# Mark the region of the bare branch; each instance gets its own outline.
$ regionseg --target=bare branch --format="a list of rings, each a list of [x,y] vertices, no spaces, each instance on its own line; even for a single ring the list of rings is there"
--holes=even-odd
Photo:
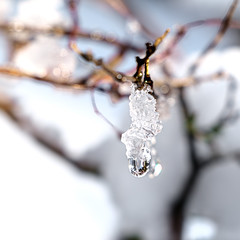
[[[72,33],[69,38],[69,43],[70,45],[71,41],[74,41],[78,31],[80,31],[79,23],[79,19],[78,8],[80,0],[65,0],[67,1],[67,5],[69,9],[71,17],[72,17],[73,26],[72,29]]]
[[[24,129],[28,128],[26,132],[35,140],[47,149],[55,154],[59,156],[65,161],[69,163],[77,169],[81,171],[85,171],[94,174],[99,175],[100,173],[99,169],[97,167],[89,165],[86,161],[83,161],[83,159],[74,159],[69,156],[63,149],[63,146],[57,141],[53,141],[53,140],[48,138],[48,137],[45,133],[38,129],[32,124],[30,120],[24,118],[20,118],[16,112],[17,107],[16,102],[6,96],[0,98],[0,110],[4,112],[19,128]]]
[[[218,120],[210,127],[207,130],[199,129],[195,131],[196,136],[199,137],[206,139],[208,141],[210,141],[220,133],[226,125],[233,122],[234,121],[238,120],[238,112],[234,111],[236,96],[237,84],[236,80],[232,75],[228,75],[229,84],[225,103],[221,112],[219,115]]]
[[[137,17],[131,9],[127,6],[123,0],[104,0],[107,4],[119,14],[125,18],[128,18],[129,20],[133,20],[137,22],[139,24],[140,28],[140,33],[144,33],[147,37],[155,38],[156,36],[149,28],[145,27],[143,23],[142,24],[142,19]]]
[[[122,133],[121,131],[117,129],[117,127],[102,114],[98,109],[96,103],[94,94],[94,90],[93,90],[91,91],[90,92],[91,96],[91,100],[93,108],[95,113],[104,120],[107,124],[111,126],[116,133],[119,139],[121,138]]]
[[[226,32],[230,25],[233,14],[237,6],[238,0],[234,0],[228,12],[222,21],[222,22],[219,29],[217,34],[213,40],[210,43],[203,51],[199,57],[197,59],[192,65],[189,69],[189,75],[193,75],[196,71],[198,67],[202,61],[207,55],[207,54],[215,48],[221,40]]]
[[[44,28],[34,27],[23,25],[20,23],[17,24],[13,22],[14,23],[4,22],[0,22],[0,30],[4,31],[8,33],[15,32],[22,32],[26,33],[30,35],[43,35],[41,34],[59,37],[67,36],[65,37],[71,37],[73,33],[72,29],[67,29],[61,26],[53,26],[49,28]],[[81,31],[78,28],[74,33],[75,37],[78,38],[88,39],[94,41],[99,41],[108,44],[110,44],[122,49],[125,49],[134,51],[139,52],[143,51],[143,49],[135,46],[127,42],[121,42],[119,41],[115,38],[111,36],[106,36],[99,33],[93,33],[95,32],[90,33]]]
[[[144,58],[136,57],[137,67],[136,71],[133,77],[135,78],[135,81],[140,89],[144,84],[145,83],[153,87],[153,82],[151,79],[149,71],[149,58],[154,54],[156,50],[159,45],[167,35],[168,34],[170,30],[168,28],[164,33],[163,35],[156,39],[154,43],[152,44],[148,42],[147,44],[146,42],[146,53]],[[144,80],[144,82],[142,82],[142,78],[143,74],[142,73],[142,69],[143,65],[145,65]]]
[[[91,62],[95,64],[95,65],[100,67],[114,79],[118,82],[122,83],[123,82],[132,81],[134,80],[133,77],[124,75],[125,74],[116,71],[112,69],[107,65],[104,63],[102,59],[95,59],[92,55],[91,53],[85,53],[81,52],[79,48],[77,47],[76,43],[72,42],[71,47],[73,51],[74,51],[85,60],[88,62]]]

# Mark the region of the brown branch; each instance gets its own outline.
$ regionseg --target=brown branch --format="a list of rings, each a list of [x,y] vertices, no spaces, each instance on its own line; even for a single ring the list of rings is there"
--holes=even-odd
[[[201,26],[219,26],[221,25],[223,20],[218,18],[212,18],[204,20],[199,20],[187,23],[183,25],[178,27],[178,29],[175,34],[173,38],[168,44],[165,50],[164,50],[159,54],[152,58],[150,62],[153,63],[157,62],[161,63],[164,61],[163,60],[172,55],[176,47],[179,43],[189,31],[193,28]],[[240,29],[240,22],[238,21],[231,20],[231,22],[229,24],[229,28],[234,29]],[[129,73],[133,71],[134,70],[128,70]]]
[[[133,76],[139,88],[142,88],[145,83],[153,87],[153,82],[151,79],[149,71],[149,61],[150,57],[154,54],[157,48],[170,31],[168,28],[164,33],[163,35],[156,39],[154,43],[152,44],[148,42],[147,44],[146,42],[146,50],[145,57],[141,58],[140,57],[136,57],[137,67],[135,74]],[[145,66],[144,77],[144,82],[142,82],[142,75],[143,77],[142,69],[143,65]]]
[[[101,67],[102,71],[103,70],[115,80],[120,83],[126,82],[129,81],[133,81],[134,79],[133,77],[124,75],[123,73],[119,72],[118,72],[114,70],[106,64],[104,63],[102,59],[95,59],[91,53],[85,53],[81,51],[80,50],[77,46],[76,43],[72,42],[71,47],[74,52],[75,52],[85,60],[85,61],[94,63],[96,66]]]
[[[196,130],[195,123],[194,115],[190,112],[189,108],[184,96],[184,88],[180,88],[179,101],[180,99],[180,105],[182,109],[186,123],[185,127],[186,131],[187,139],[189,150],[189,157],[192,168],[190,174],[187,179],[183,187],[183,189],[180,195],[174,202],[172,208],[171,215],[173,232],[175,233],[174,239],[179,240],[182,238],[182,232],[183,228],[184,216],[185,209],[192,194],[194,188],[199,178],[202,168],[214,163],[217,160],[212,160],[206,164],[206,160],[204,163],[199,158],[197,154],[197,150],[195,146],[195,142],[196,138],[195,131]],[[199,63],[219,42],[228,28],[234,11],[236,7],[237,1],[234,1],[228,13],[222,22],[218,33],[214,39],[203,52],[198,59],[196,63],[193,64],[189,72],[191,77],[196,70]],[[173,42],[175,45],[182,37],[186,33],[186,29],[182,28],[182,33],[179,38],[177,36]],[[191,82],[200,83],[199,78],[196,82],[196,78],[192,77]],[[229,108],[229,103],[233,99],[229,97],[226,104]],[[172,52],[166,52],[167,56]],[[216,74],[221,76],[222,74]],[[218,157],[214,159],[219,159]]]
[[[75,90],[86,90],[90,88],[85,85],[80,83],[64,82],[57,81],[56,79],[51,78],[46,75],[47,76],[40,76],[24,72],[19,69],[12,67],[10,67],[0,66],[0,73],[15,77],[22,78],[30,78],[40,82],[47,83],[48,83],[54,86],[54,87],[70,89]]]
[[[0,30],[4,31],[10,34],[12,32],[18,32],[16,33],[22,32],[26,33],[30,35],[47,35],[59,37],[71,37],[73,32],[72,29],[68,29],[61,26],[53,26],[49,28],[45,28],[33,27],[25,25],[23,25],[19,22],[14,23],[8,22],[0,22]],[[97,41],[113,45],[119,48],[130,50],[137,52],[139,52],[143,51],[143,49],[135,46],[130,43],[126,42],[121,42],[119,41],[115,38],[111,36],[106,36],[99,33],[93,33],[95,32],[90,33],[81,31],[77,28],[74,34],[76,38],[79,38],[88,39],[92,41]]]
[[[73,25],[72,29],[72,33],[69,38],[69,46],[71,43],[71,41],[74,41],[76,36],[77,32],[80,31],[79,23],[79,19],[78,8],[80,0],[65,0],[67,1],[67,5],[72,19],[72,23]]]
[[[229,76],[227,73],[220,71],[212,74],[195,77],[196,76],[190,76],[181,78],[175,77],[173,76],[172,72],[169,71],[169,69],[164,69],[163,74],[164,72],[165,78],[157,79],[154,83],[154,86],[157,88],[161,88],[162,86],[167,85],[171,88],[175,88],[177,89],[184,88],[192,86],[194,86],[208,82],[215,81],[222,79],[229,81],[230,79],[227,77]]]
[[[127,97],[127,95],[123,95],[119,92],[118,85],[116,85],[116,81],[111,81],[111,79],[108,79],[106,73],[102,72],[102,69],[92,73],[85,78],[73,81],[67,82],[59,82],[55,79],[50,78],[47,76],[39,76],[27,73],[20,70],[16,68],[0,66],[0,74],[6,74],[15,78],[8,78],[14,80],[21,78],[28,78],[33,79],[39,82],[46,83],[56,88],[61,89],[72,91],[92,90],[92,89],[116,96],[120,99],[123,97]],[[177,88],[186,87],[194,85],[203,83],[208,81],[217,80],[223,78],[227,76],[224,72],[218,72],[213,74],[205,76],[181,78],[176,78],[172,77],[171,79],[164,79],[156,81],[154,85],[157,89],[166,84],[171,88]],[[101,83],[109,83],[110,88],[105,88],[101,87]],[[134,79],[133,77],[129,77],[127,78]]]
[[[123,0],[104,0],[108,5],[109,6],[126,19],[127,17],[127,20],[132,20],[136,21],[139,25],[141,29],[141,33],[145,33],[143,34],[147,37],[156,38],[156,35],[146,27],[144,25],[141,20],[143,19],[137,17],[126,4]]]
[[[69,9],[72,19],[73,25],[73,27],[78,29],[79,27],[79,19],[78,8],[80,0],[65,0],[67,1],[67,5]]]
[[[46,134],[42,131],[38,129],[32,124],[30,120],[23,118],[18,116],[17,111],[17,107],[16,102],[6,96],[2,96],[2,94],[1,93],[0,104],[0,110],[4,112],[19,128],[26,131],[33,139],[39,143],[48,150],[52,152],[60,157],[65,161],[69,163],[77,169],[81,171],[83,171],[98,175],[100,175],[100,172],[98,168],[94,166],[91,166],[81,159],[74,159],[69,156],[63,149],[63,146],[57,141],[53,141],[51,138],[50,140]]]
[[[168,45],[164,51],[159,54],[156,58],[156,60],[161,62],[172,54],[175,49],[176,46],[181,40],[185,35],[187,31],[188,30],[184,27],[186,26],[180,26],[178,30],[173,38]]]
[[[90,82],[90,86],[94,87],[95,86],[96,86],[96,88],[100,81],[101,82],[109,83],[113,84],[116,82],[114,77],[114,80],[107,72],[100,68],[101,69],[97,69],[92,72],[87,76],[78,80],[74,81],[76,83],[87,84],[89,87],[89,84]],[[125,50],[120,49],[120,51],[113,56],[112,57],[106,64],[110,69],[113,69],[123,61],[124,53],[125,55]]]
[[[0,74],[4,74],[7,75],[14,77],[12,78],[8,78],[8,80],[16,80],[16,76],[18,81],[20,77],[21,78],[29,78],[35,80],[39,82],[46,83],[56,88],[61,89],[72,91],[92,90],[93,89],[103,92],[107,93],[111,93],[111,88],[110,90],[102,88],[99,84],[96,83],[91,85],[86,84],[86,82],[78,80],[79,82],[80,83],[70,82],[57,82],[57,79],[53,79],[48,77],[49,76],[40,76],[27,73],[20,70],[16,68],[10,67],[6,67],[0,66]],[[116,93],[117,89],[115,87],[113,92],[112,90],[112,93]],[[117,93],[119,97],[123,96],[119,93]],[[109,83],[112,84],[113,86],[113,83]]]
[[[210,43],[203,51],[194,63],[190,66],[189,71],[189,75],[193,75],[196,71],[198,67],[203,60],[209,53],[211,51],[216,47],[223,37],[230,25],[233,14],[237,6],[238,0],[234,0],[234,1],[231,6],[226,15],[222,21],[219,29],[217,34],[213,40]]]
[[[193,21],[185,24],[179,27],[173,38],[169,43],[165,50],[157,56],[156,57],[155,61],[161,62],[168,57],[171,56],[174,51],[176,46],[191,29],[196,27],[203,26],[222,26],[223,22],[223,20],[218,18],[208,18],[210,19]],[[225,27],[228,25],[228,28],[235,29],[240,29],[240,22],[232,20],[232,16],[229,17],[231,17],[230,22],[226,21],[225,24],[228,24],[220,31],[226,31]],[[238,2],[236,1],[232,4],[232,8],[227,12],[232,15],[236,7],[235,2]],[[220,39],[216,41],[220,41],[222,39]]]

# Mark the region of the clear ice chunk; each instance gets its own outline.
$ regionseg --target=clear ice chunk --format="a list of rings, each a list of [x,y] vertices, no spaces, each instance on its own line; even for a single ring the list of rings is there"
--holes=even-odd
[[[130,97],[129,96],[130,102],[129,104],[130,108],[130,114],[132,121],[130,129],[125,132],[122,136],[121,140],[126,146],[126,154],[128,159],[129,165],[129,169],[133,176],[140,177],[146,175],[149,171],[151,164],[151,151],[150,149],[155,137],[162,129],[162,124],[160,120],[159,114],[156,110],[156,99],[152,96],[152,92],[151,87],[147,85],[142,89],[139,90],[135,84],[132,84],[132,89]]]
[[[149,164],[150,164],[149,162],[145,160],[145,161],[138,160],[138,159],[136,160],[132,158],[129,158],[128,160],[128,164],[129,170],[132,175],[136,177],[142,177],[146,175],[148,173],[149,169]]]

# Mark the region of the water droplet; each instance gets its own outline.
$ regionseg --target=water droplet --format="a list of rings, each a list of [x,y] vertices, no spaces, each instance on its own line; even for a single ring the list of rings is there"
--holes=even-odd
[[[171,88],[167,85],[165,84],[161,86],[160,91],[161,91],[163,95],[164,93],[165,95],[169,93],[170,89]]]
[[[120,80],[124,77],[120,74],[116,74],[118,75],[116,76],[118,80]]]
[[[149,177],[152,178],[156,177],[161,173],[162,169],[162,165],[161,165],[159,160],[152,160],[152,163],[151,164]]]
[[[97,30],[91,33],[91,38],[95,40],[99,40],[103,39],[103,37],[99,31]]]
[[[125,144],[127,149],[126,153],[128,160],[129,166],[129,170],[133,176],[137,177],[141,177],[146,175],[149,171],[154,176],[159,174],[160,172],[155,160],[150,160],[152,159],[152,155],[156,156],[156,151],[152,146],[156,141],[155,136],[161,131],[162,127],[161,121],[159,119],[159,115],[156,111],[156,99],[154,99],[150,93],[152,91],[150,87],[146,86],[142,89],[139,90],[135,84],[133,84],[131,94],[129,98],[130,100],[129,107],[130,105],[130,114],[132,121],[129,131],[128,129],[122,136],[121,141]]]
[[[149,169],[150,162],[146,160],[144,161],[138,160],[132,159],[134,158],[129,158],[128,160],[129,166],[129,170],[132,175],[136,177],[142,177],[146,175],[148,173]]]

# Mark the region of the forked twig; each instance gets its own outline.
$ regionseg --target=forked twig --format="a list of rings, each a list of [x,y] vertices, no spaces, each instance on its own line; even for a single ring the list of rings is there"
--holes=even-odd
[[[149,69],[149,60],[152,55],[153,55],[160,44],[170,31],[171,30],[167,29],[162,36],[161,36],[155,40],[153,44],[149,43],[150,42],[146,43],[146,50],[145,57],[141,58],[137,56],[136,58],[137,66],[135,74],[133,76],[139,88],[141,88],[143,85],[145,83],[153,87],[153,82],[150,76]],[[143,82],[142,79],[143,74],[142,70],[142,67],[145,66],[144,77]]]
[[[118,82],[122,83],[124,82],[131,81],[135,80],[130,76],[125,75],[122,73],[114,70],[104,63],[102,59],[95,59],[91,53],[85,53],[81,51],[80,50],[77,46],[76,43],[72,42],[71,45],[72,50],[75,52],[85,60],[88,62],[92,62],[93,63],[97,66],[99,67],[107,73],[114,79]]]

